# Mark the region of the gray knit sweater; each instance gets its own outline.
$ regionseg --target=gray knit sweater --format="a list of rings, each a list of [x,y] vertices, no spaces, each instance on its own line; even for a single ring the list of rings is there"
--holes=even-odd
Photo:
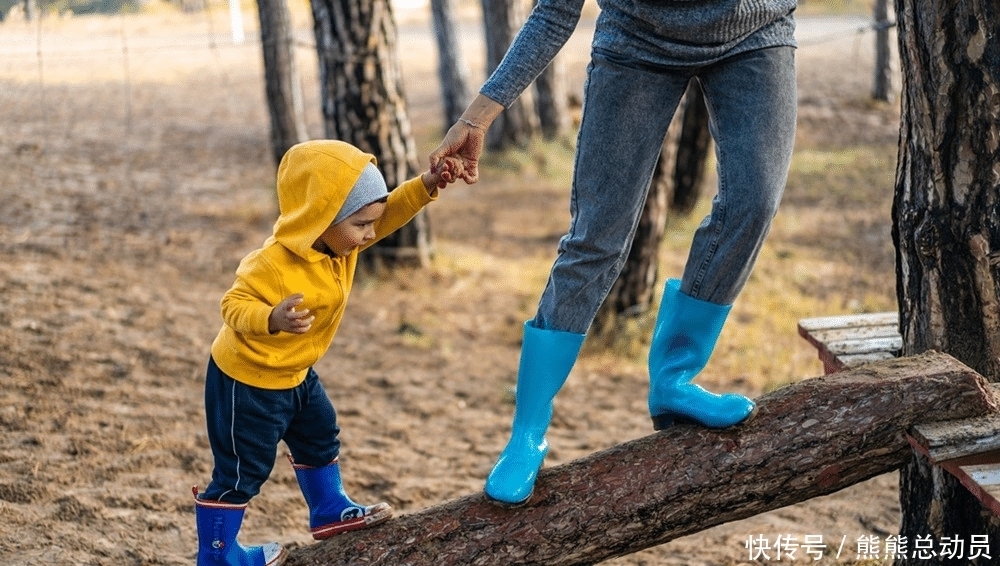
[[[593,48],[659,67],[695,67],[710,64],[728,56],[766,47],[795,46],[793,14],[797,0],[598,0],[601,10],[594,35]],[[539,0],[500,64],[480,90],[482,94],[506,106],[510,105],[547,65],[570,37],[578,23],[585,0]]]

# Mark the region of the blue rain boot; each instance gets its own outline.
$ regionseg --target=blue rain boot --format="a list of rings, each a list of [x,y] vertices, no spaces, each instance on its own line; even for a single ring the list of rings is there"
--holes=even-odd
[[[192,488],[196,505],[196,520],[199,544],[197,558],[197,566],[278,566],[285,561],[287,554],[283,547],[276,543],[269,543],[261,546],[245,547],[236,542],[247,504],[231,504],[220,501],[202,500],[197,497],[197,488]]]
[[[362,506],[352,501],[345,493],[337,459],[333,460],[330,464],[320,467],[312,467],[295,463],[291,455],[287,455],[296,475],[300,487],[310,511],[310,527],[313,538],[317,540],[326,539],[345,532],[366,528],[389,519],[392,515],[392,508],[384,502],[369,506]]]
[[[537,329],[527,321],[524,326],[524,334],[515,396],[516,402],[511,437],[486,481],[485,492],[491,499],[514,505],[527,501],[533,490],[534,483],[548,449],[545,434],[552,415],[554,398],[566,380],[580,350],[585,335],[561,331]]]
[[[648,402],[655,430],[661,430],[677,422],[696,423],[708,428],[719,429],[736,425],[749,417],[755,409],[753,401],[741,395],[733,393],[718,395],[707,391],[695,384],[690,383],[707,364],[732,305],[719,305],[694,298],[680,291],[680,280],[672,279],[667,281],[659,310],[649,355],[650,388]]]

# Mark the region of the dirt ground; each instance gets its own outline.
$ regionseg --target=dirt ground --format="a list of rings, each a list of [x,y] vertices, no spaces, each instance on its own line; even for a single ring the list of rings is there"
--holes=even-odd
[[[46,19],[40,27],[10,20],[0,27],[0,370],[0,557],[9,565],[190,564],[197,548],[190,486],[208,484],[212,467],[203,418],[202,381],[210,343],[221,323],[218,304],[241,257],[266,239],[276,214],[258,43],[231,45],[225,14]],[[429,269],[405,270],[359,280],[334,347],[317,366],[341,418],[345,485],[362,502],[387,501],[403,514],[479,490],[509,431],[521,322],[531,315],[559,237],[568,223],[566,181],[538,175],[538,167],[510,172],[494,166],[475,187],[454,184],[431,209],[436,245],[435,263]],[[754,565],[745,546],[748,537],[823,535],[834,549],[844,539],[848,547],[838,560],[828,553],[819,563],[853,563],[852,542],[862,535],[884,536],[898,529],[897,477],[891,473],[834,494],[716,528],[606,563],[620,565]],[[853,22],[810,20],[811,39],[799,49],[801,152],[884,149],[896,143],[896,107],[866,103],[871,71],[871,35],[854,35]],[[645,405],[647,378],[641,360],[588,350],[557,400],[548,467],[651,432]],[[892,304],[893,276],[885,194],[857,224],[831,223],[831,239],[816,237],[783,211],[773,235],[778,257],[805,245],[845,277],[825,277],[807,262],[790,267],[761,266],[761,272],[824,282],[823,292],[848,297],[847,285],[864,286],[877,305]],[[423,13],[401,13],[400,39],[406,88],[422,163],[441,126],[433,46]],[[279,452],[271,479],[249,507],[241,537],[245,543],[277,540],[289,546],[310,544],[306,508],[290,468]],[[821,374],[813,354],[796,338],[793,324],[768,345],[797,361],[785,381]],[[789,209],[817,219],[836,205],[810,188],[789,185]],[[314,55],[299,49],[313,136],[320,137]],[[578,92],[587,53],[587,22],[566,51],[572,89]],[[717,371],[704,383],[759,396],[767,383]],[[481,46],[474,23],[466,24],[470,68],[481,69]],[[719,367],[739,367],[746,351],[722,346]],[[768,287],[755,279],[740,301],[763,301]],[[733,317],[734,332],[752,332],[760,317]],[[866,255],[853,262],[843,249],[847,240]],[[684,256],[668,260],[664,270],[676,276]],[[858,307],[833,301],[829,315]]]

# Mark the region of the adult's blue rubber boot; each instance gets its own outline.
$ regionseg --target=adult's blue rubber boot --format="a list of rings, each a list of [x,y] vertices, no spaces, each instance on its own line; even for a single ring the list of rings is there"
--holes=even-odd
[[[391,506],[384,502],[369,506],[358,505],[344,491],[338,460],[333,460],[330,464],[320,467],[312,467],[295,463],[290,454],[288,458],[292,465],[300,487],[310,511],[309,518],[311,532],[314,539],[321,540],[349,531],[366,528],[382,522],[390,518],[393,512]]]
[[[525,323],[515,398],[516,403],[510,440],[498,459],[486,481],[485,492],[489,497],[500,502],[513,505],[524,503],[531,495],[538,472],[548,451],[548,445],[545,435],[552,416],[554,398],[565,382],[579,354],[585,335],[568,332],[535,328],[529,321]]]
[[[194,488],[198,542],[197,566],[278,566],[286,560],[287,553],[280,544],[270,543],[261,546],[243,547],[237,539],[247,504],[232,504],[219,501],[197,499],[197,488]]]
[[[677,422],[689,422],[715,429],[727,428],[746,420],[756,410],[753,401],[739,394],[731,393],[720,395],[712,393],[691,382],[708,362],[732,305],[720,305],[694,298],[680,291],[680,280],[672,279],[667,281],[659,309],[648,360],[650,377],[649,408],[655,430],[661,430]]]

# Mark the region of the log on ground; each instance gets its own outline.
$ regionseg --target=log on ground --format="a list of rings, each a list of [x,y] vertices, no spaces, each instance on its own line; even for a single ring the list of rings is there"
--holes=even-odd
[[[719,524],[740,519],[830,493],[900,467],[911,454],[905,433],[914,424],[979,416],[997,411],[997,403],[984,378],[948,355],[933,353],[885,361],[832,375],[810,379],[779,389],[758,399],[758,412],[749,422],[720,432],[689,425],[680,425],[541,472],[529,504],[516,508],[501,507],[479,493],[397,518],[380,527],[351,533],[291,551],[289,565],[352,564],[463,566],[542,564],[549,566],[591,564],[648,548]]]

